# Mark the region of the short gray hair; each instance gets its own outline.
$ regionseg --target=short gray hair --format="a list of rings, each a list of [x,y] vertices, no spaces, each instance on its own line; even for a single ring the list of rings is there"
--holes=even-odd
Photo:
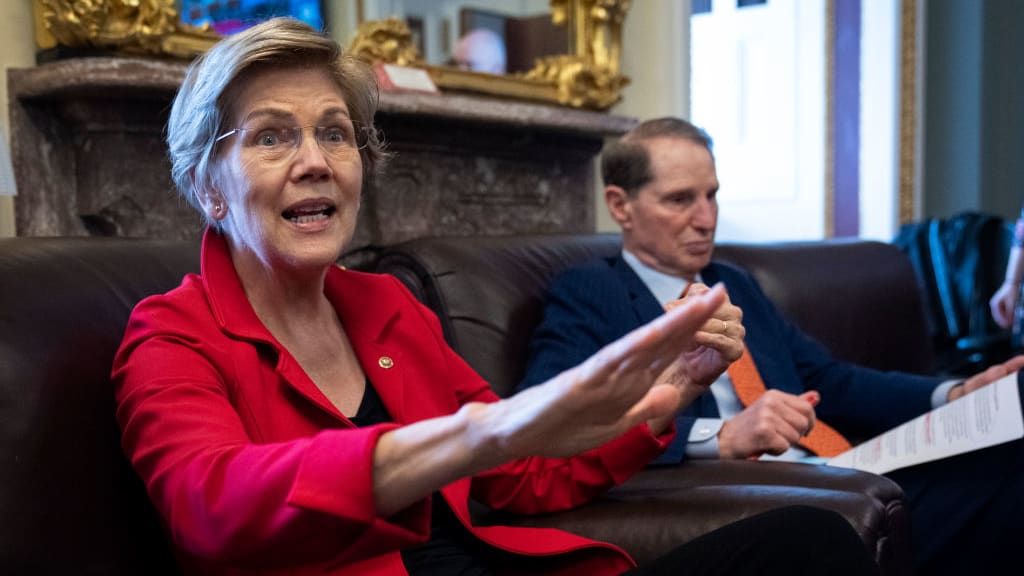
[[[348,107],[356,132],[364,174],[364,183],[372,179],[386,158],[383,141],[373,123],[378,103],[378,87],[372,71],[353,57],[343,54],[338,42],[294,18],[274,18],[221,40],[191,64],[173,102],[167,126],[167,141],[171,163],[171,176],[180,194],[202,214],[197,192],[209,190],[212,185],[210,167],[215,151],[217,136],[224,131],[232,95],[249,72],[268,69],[307,68],[323,67],[337,82]]]

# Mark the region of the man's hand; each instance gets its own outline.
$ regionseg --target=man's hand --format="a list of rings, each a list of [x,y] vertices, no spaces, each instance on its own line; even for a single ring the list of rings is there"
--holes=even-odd
[[[1014,311],[1017,305],[1017,299],[1020,287],[1019,282],[1015,283],[1008,278],[1000,287],[992,297],[989,303],[992,316],[996,323],[1003,328],[1009,329],[1012,324],[1014,316]]]
[[[730,302],[726,296],[726,301],[716,310],[714,314],[695,334],[690,347],[682,351],[677,359],[659,378],[657,384],[670,384],[679,390],[682,408],[687,406],[707,390],[730,365],[742,355],[744,343],[745,329],[742,324],[742,310]],[[683,298],[666,304],[666,310],[671,310],[709,291],[706,285],[694,282],[688,288]],[[665,428],[675,415],[652,421],[648,424],[656,434]]]
[[[991,383],[1011,373],[1016,372],[1024,368],[1024,355],[1020,355],[1000,364],[994,365],[983,371],[969,378],[962,383],[955,386],[948,392],[948,401],[952,401]]]
[[[724,422],[718,436],[720,458],[728,459],[756,458],[765,453],[776,455],[781,454],[810,432],[815,422],[814,408],[820,400],[818,393],[812,390],[797,396],[770,388],[759,399],[733,418]]]

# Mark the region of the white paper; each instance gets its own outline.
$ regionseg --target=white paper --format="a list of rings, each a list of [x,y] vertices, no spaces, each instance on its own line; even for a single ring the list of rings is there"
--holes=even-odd
[[[423,69],[393,65],[394,64],[384,64],[383,67],[388,77],[396,88],[436,93],[438,90],[428,73]]]
[[[1024,419],[1021,412],[1017,372],[1001,379],[867,441],[827,461],[829,465],[858,469],[878,474],[999,444],[1024,437]]]

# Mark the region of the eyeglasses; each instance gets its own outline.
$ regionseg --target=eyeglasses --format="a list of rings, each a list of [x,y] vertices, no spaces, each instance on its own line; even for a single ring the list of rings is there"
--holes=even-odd
[[[222,134],[215,139],[215,144],[237,134],[244,136],[243,145],[247,150],[251,150],[263,160],[269,162],[279,162],[290,158],[301,146],[305,129],[313,129],[315,140],[325,155],[334,158],[345,157],[359,149],[351,129],[341,125],[332,126],[308,126],[236,128]]]

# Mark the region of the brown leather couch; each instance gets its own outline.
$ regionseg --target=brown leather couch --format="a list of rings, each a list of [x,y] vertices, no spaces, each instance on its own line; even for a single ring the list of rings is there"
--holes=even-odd
[[[185,273],[198,270],[197,242],[85,238],[0,238],[0,568],[9,574],[179,574],[159,521],[140,483],[121,453],[108,372],[130,310],[140,298],[175,287]],[[527,519],[502,517],[480,509],[482,519],[558,526],[622,544],[641,561],[726,522],[784,504],[813,504],[840,511],[855,526],[889,575],[905,571],[909,561],[907,521],[897,486],[883,478],[857,472],[784,464],[722,462],[649,470],[594,503],[569,513]],[[556,270],[590,255],[618,250],[613,236],[420,240],[388,250],[378,264],[408,282],[441,316],[446,333],[457,349],[503,393],[511,389],[521,372],[527,337],[539,314],[545,283]],[[883,367],[921,369],[927,359],[905,350],[924,326],[908,262],[883,244],[724,248],[721,255],[750,263],[770,294],[810,330],[824,327],[833,334],[814,332],[847,356]],[[816,323],[815,309],[847,310],[838,321]],[[887,331],[874,333],[881,321]],[[374,261],[362,256],[363,267]]]
[[[854,471],[798,464],[739,462],[689,462],[680,467],[649,469],[601,499],[578,510],[540,518],[514,518],[483,512],[482,520],[560,527],[621,545],[642,563],[685,541],[734,520],[786,504],[810,504],[839,511],[855,527],[887,575],[909,572],[908,520],[900,488],[886,478]],[[386,249],[379,259],[376,270],[395,275],[439,315],[448,342],[503,396],[510,393],[523,375],[530,333],[540,319],[546,287],[555,273],[583,260],[617,253],[621,249],[618,235],[538,236],[418,239]],[[932,362],[923,307],[911,264],[897,248],[879,242],[833,241],[768,245],[723,245],[716,250],[716,258],[740,264],[752,272],[769,296],[786,315],[845,359],[882,369],[928,373]]]

